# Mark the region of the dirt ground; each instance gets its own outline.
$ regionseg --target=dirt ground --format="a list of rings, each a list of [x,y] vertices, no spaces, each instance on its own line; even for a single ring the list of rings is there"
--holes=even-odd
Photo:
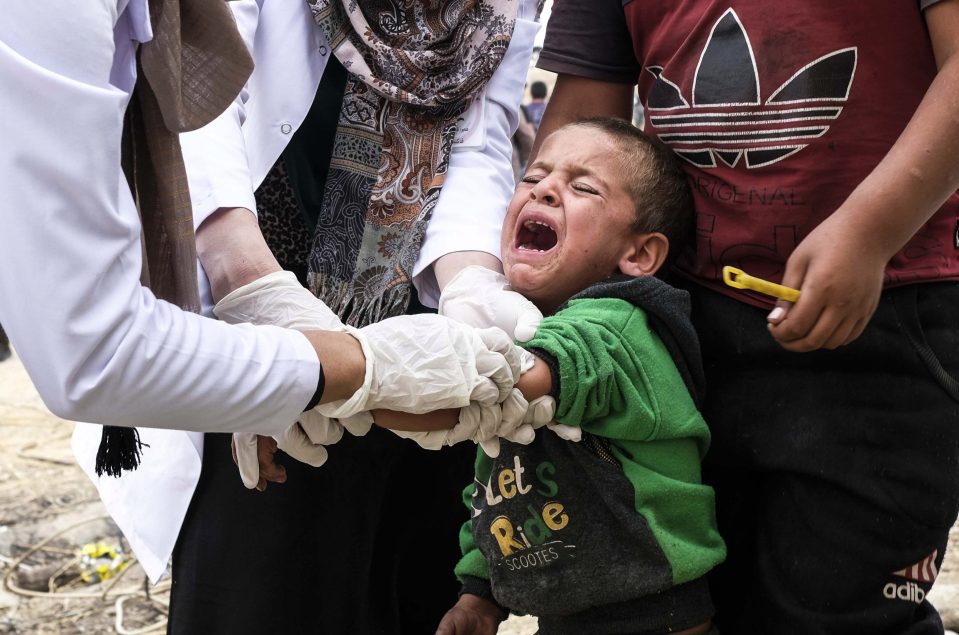
[[[113,523],[107,518],[94,488],[74,462],[69,445],[73,425],[52,415],[44,406],[16,357],[0,363],[0,559],[3,584],[0,593],[0,633],[153,635],[164,632],[169,593],[169,581],[148,587],[142,572]],[[959,630],[959,529],[954,528],[948,554],[930,598],[942,613],[948,629]],[[125,551],[115,560],[103,559],[94,564],[118,563],[122,573],[101,581],[91,566],[84,567],[79,554],[83,546],[100,542]],[[536,631],[534,618],[510,618],[499,630],[503,635],[530,635]],[[82,580],[85,571],[90,581]]]

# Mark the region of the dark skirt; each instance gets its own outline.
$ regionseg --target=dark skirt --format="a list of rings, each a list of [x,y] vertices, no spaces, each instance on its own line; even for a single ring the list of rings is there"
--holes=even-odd
[[[452,572],[459,555],[458,528],[469,516],[461,501],[461,491],[471,480],[475,445],[465,444],[437,452],[426,451],[386,430],[375,428],[364,438],[346,437],[331,449],[328,463],[317,469],[283,457],[289,480],[262,493],[244,488],[231,458],[228,435],[206,435],[202,474],[173,555],[173,583],[168,632],[174,635],[311,634],[432,634],[443,614],[456,602],[459,585]]]

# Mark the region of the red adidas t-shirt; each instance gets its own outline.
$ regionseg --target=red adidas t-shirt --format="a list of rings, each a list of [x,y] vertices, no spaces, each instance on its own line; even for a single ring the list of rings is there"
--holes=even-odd
[[[636,83],[645,111],[645,131],[666,143],[682,158],[689,175],[697,206],[696,243],[679,261],[679,267],[704,285],[759,305],[770,306],[767,299],[735,292],[721,282],[721,268],[728,264],[769,280],[780,281],[789,255],[801,240],[836,209],[884,156],[908,122],[936,73],[936,67],[918,0],[895,0],[878,5],[870,0],[724,0],[681,0],[670,2],[642,0],[556,0],[548,23],[546,41],[537,65],[547,70],[613,82]],[[887,265],[886,285],[959,278],[959,194],[955,194]]]

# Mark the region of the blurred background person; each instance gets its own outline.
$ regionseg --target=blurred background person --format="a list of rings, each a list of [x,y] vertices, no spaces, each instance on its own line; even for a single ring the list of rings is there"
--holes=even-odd
[[[548,88],[545,82],[537,80],[530,85],[530,93],[531,101],[523,106],[523,111],[526,117],[535,129],[538,129],[541,120],[545,111],[548,100]]]

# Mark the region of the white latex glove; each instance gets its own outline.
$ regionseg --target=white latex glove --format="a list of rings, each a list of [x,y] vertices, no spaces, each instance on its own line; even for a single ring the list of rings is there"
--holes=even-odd
[[[303,414],[302,420],[290,426],[286,431],[274,437],[278,448],[284,451],[292,458],[315,467],[321,467],[329,457],[324,444],[336,443],[342,436],[342,427],[335,425],[328,419],[317,414],[312,418],[309,412]],[[257,434],[234,434],[233,440],[235,456],[242,481],[247,488],[252,489],[257,488],[260,476],[257,448]]]
[[[374,420],[371,412],[361,412],[351,416],[339,419],[330,420],[340,425],[353,436],[363,436],[367,434],[373,426]],[[326,418],[314,408],[312,412],[318,417]]]
[[[476,403],[461,409],[458,423],[453,428],[441,430],[425,431],[390,430],[395,434],[400,437],[412,440],[426,450],[437,450],[471,438],[470,430],[476,431],[482,428],[490,434],[495,430],[496,422],[503,416],[498,411],[502,408],[498,403],[491,406],[480,406]],[[455,437],[453,431],[458,430]]]
[[[212,312],[221,320],[230,324],[247,323],[262,325],[274,325],[301,331],[319,330],[342,331],[346,328],[336,315],[322,302],[300,284],[292,272],[282,271],[266,275],[233,291],[218,302]]]
[[[529,408],[524,422],[532,425],[534,429],[550,424],[555,416],[556,404],[555,399],[549,395],[545,395],[529,403]]]
[[[467,407],[472,401],[484,406],[492,406],[506,399],[520,374],[523,362],[530,354],[515,346],[504,332],[498,329],[477,329],[439,315],[422,314],[390,318],[360,329],[347,329],[361,344],[366,360],[366,372],[363,385],[348,399],[319,405],[316,410],[328,417],[341,419],[378,408],[420,414],[439,409]]]
[[[531,402],[527,422],[531,424],[534,429],[538,429],[544,425],[551,431],[564,440],[576,442],[581,441],[582,435],[582,428],[556,423],[552,423],[555,413],[556,405],[555,401],[551,396],[547,395]]]
[[[323,446],[335,444],[342,438],[344,429],[342,422],[330,419],[311,409],[301,414],[297,423],[290,428],[298,427],[302,430],[306,437],[312,444]],[[280,443],[281,439],[277,438],[279,447],[292,456],[297,457]],[[310,461],[302,461],[311,464]]]
[[[452,429],[423,432],[412,432],[393,430],[396,435],[413,440],[423,448],[434,450],[468,440],[480,444],[486,454],[492,458],[498,457],[500,448],[499,439],[503,438],[523,445],[531,443],[535,437],[535,429],[541,427],[551,421],[555,410],[555,402],[551,396],[544,396],[528,404],[519,390],[514,389],[504,403],[490,408],[473,404],[461,410],[459,421]]]
[[[503,330],[516,340],[524,342],[531,339],[544,316],[535,305],[519,293],[511,290],[506,278],[503,274],[479,265],[470,265],[459,271],[445,286],[438,301],[440,314],[476,327],[484,328],[494,326]]]
[[[233,434],[233,455],[238,467],[243,484],[249,489],[253,489],[257,488],[259,480],[259,464],[257,448],[257,436],[252,434],[248,435],[241,435]]]
[[[523,420],[516,426],[504,416],[503,420],[493,436],[478,441],[484,451],[489,457],[494,458],[500,454],[500,438],[524,445],[531,443],[535,438],[535,430],[551,422],[555,412],[555,401],[552,397],[547,395],[539,398],[526,404]]]
[[[522,418],[518,420],[504,404],[501,419],[491,435],[487,434],[483,437],[474,439],[483,449],[490,458],[498,457],[500,450],[500,437],[513,442],[527,445],[535,439],[535,429],[551,422],[555,412],[555,400],[548,395],[536,399],[532,402],[527,402],[519,390],[514,389],[515,395],[511,395],[515,400],[517,396],[521,400],[521,408]],[[525,354],[521,370],[523,374],[534,366],[534,356],[524,349]]]
[[[393,430],[398,436],[412,440],[425,449],[436,450],[465,441],[483,444],[489,443],[492,438],[497,440],[494,457],[498,455],[498,432],[503,431],[512,432],[524,425],[529,405],[519,390],[513,389],[502,404],[494,404],[489,406],[472,403],[460,410],[459,420],[455,426],[447,430],[440,430],[416,432]]]
[[[241,323],[268,324],[304,331],[313,330],[344,331],[345,327],[336,315],[322,302],[300,284],[292,272],[282,271],[266,275],[233,291],[216,304],[213,311],[218,318],[230,324]],[[326,446],[337,442],[343,436],[343,426],[313,411],[305,413],[283,433],[275,437],[278,447],[297,460],[318,467],[327,460]],[[233,439],[237,462],[244,485],[249,488],[255,488],[259,480],[259,470],[256,435],[251,433],[235,433]],[[350,433],[356,433],[362,429],[362,420],[351,420]],[[368,425],[362,435],[370,430]]]

